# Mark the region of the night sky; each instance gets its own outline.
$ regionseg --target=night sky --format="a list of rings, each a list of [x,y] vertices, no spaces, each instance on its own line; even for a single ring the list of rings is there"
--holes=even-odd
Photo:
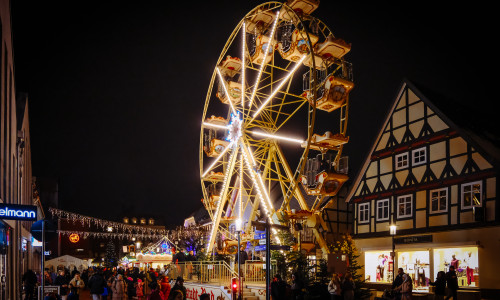
[[[74,212],[106,219],[114,219],[123,215],[162,215],[166,223],[179,225],[186,216],[201,206],[201,192],[198,157],[201,116],[206,94],[215,63],[227,39],[241,18],[261,1],[234,1],[159,1],[127,3],[114,1],[28,1],[12,1],[12,15],[16,85],[16,91],[29,94],[33,176],[58,179],[60,208]],[[492,22],[486,15],[490,9],[472,3],[467,6],[434,7],[436,2],[415,2],[415,6],[372,1],[368,4],[323,0],[314,15],[327,24],[334,34],[352,44],[352,50],[345,58],[353,64],[355,88],[352,92],[348,132],[351,141],[343,153],[350,156],[350,168],[355,174],[374,139],[403,79],[407,78],[448,96],[458,102],[491,112],[487,72],[493,70],[490,61]]]

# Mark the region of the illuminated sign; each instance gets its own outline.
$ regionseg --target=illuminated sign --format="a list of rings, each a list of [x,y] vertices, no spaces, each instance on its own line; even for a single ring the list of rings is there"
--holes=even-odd
[[[21,220],[32,221],[36,221],[37,217],[37,206],[25,205],[0,204],[0,219]]]
[[[79,235],[75,233],[74,233],[70,235],[69,238],[70,242],[75,243],[77,243],[79,240]]]

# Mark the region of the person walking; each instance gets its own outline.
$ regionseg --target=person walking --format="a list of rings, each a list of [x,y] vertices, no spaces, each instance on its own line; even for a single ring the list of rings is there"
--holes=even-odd
[[[186,289],[183,284],[184,280],[181,276],[178,276],[173,288],[171,289],[170,293],[175,292],[173,291],[179,290],[181,291],[183,296],[183,300],[186,300]],[[170,296],[169,298],[171,298]]]
[[[175,290],[174,292],[173,290],[168,299],[169,300],[181,300],[186,299],[186,297],[184,293],[180,290]]]
[[[341,284],[337,274],[333,273],[332,278],[328,285],[328,292],[329,292],[331,296],[331,300],[340,300],[341,298]]]
[[[151,292],[147,299],[150,300],[163,300],[163,294],[161,291],[160,286],[157,282],[153,282],[150,284]]]
[[[293,275],[292,273],[291,292],[291,299],[296,300],[302,300],[303,298],[302,290],[303,286],[302,282],[299,277],[298,273],[294,273]]]
[[[134,299],[136,296],[136,288],[137,282],[131,277],[127,277],[125,280],[127,288],[127,296],[129,300]]]
[[[123,279],[123,275],[121,274],[117,274],[112,284],[111,288],[113,292],[112,293],[112,299],[121,300],[126,299],[125,297],[126,285]]]
[[[80,274],[79,273],[75,273],[74,278],[69,282],[70,290],[70,295],[68,295],[68,300],[73,300],[71,299],[78,300],[79,300],[80,291],[85,287],[84,281],[80,278]]]
[[[403,282],[403,278],[404,272],[402,268],[398,268],[398,273],[394,279],[392,285],[392,289],[394,292],[394,294],[395,300],[401,300],[401,294],[400,290],[395,289],[400,286]]]
[[[144,283],[139,277],[137,280],[136,291],[136,295],[139,300],[143,299],[144,293]]]
[[[180,251],[176,253],[173,259],[173,260],[176,264],[179,273],[178,274],[178,275],[183,277],[184,275],[186,260],[186,256],[184,252],[184,249],[181,249]]]
[[[412,281],[411,277],[407,274],[403,274],[402,279],[403,277],[403,283],[395,289],[401,292],[401,300],[411,300],[412,292]]]
[[[171,287],[167,276],[163,275],[165,276],[161,276],[160,285],[160,289],[163,294],[163,300],[167,300],[169,296],[171,289]]]
[[[449,270],[446,274],[446,279],[448,290],[448,291],[447,295],[445,299],[447,300],[451,298],[453,298],[453,300],[457,300],[458,283],[458,279],[455,270],[454,266],[450,265]]]
[[[276,274],[273,279],[272,283],[271,284],[271,295],[273,300],[285,300],[286,294],[286,285],[279,274]]]
[[[445,295],[446,285],[446,277],[444,271],[439,271],[437,275],[436,280],[435,282],[430,281],[429,284],[433,286],[435,286],[434,299],[435,300],[443,300]]]
[[[54,283],[55,285],[60,287],[60,295],[62,299],[62,300],[66,300],[68,296],[69,282],[67,279],[66,275],[65,277],[65,272],[64,270],[60,270],[58,275],[55,279]]]
[[[344,300],[352,300],[354,299],[354,295],[355,285],[354,281],[352,280],[352,276],[350,272],[347,272],[342,283],[341,287],[344,298]]]
[[[24,285],[25,295],[25,300],[33,300],[35,295],[35,291],[38,279],[34,271],[30,269],[29,269],[23,274],[22,279]]]
[[[99,270],[93,274],[88,281],[88,288],[89,286],[91,296],[93,300],[100,300],[103,293],[107,285],[101,270]]]

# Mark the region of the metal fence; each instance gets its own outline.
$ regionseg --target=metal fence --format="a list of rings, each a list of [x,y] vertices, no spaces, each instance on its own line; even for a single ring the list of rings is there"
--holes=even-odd
[[[168,278],[175,279],[180,276],[186,281],[199,283],[210,284],[221,286],[229,286],[233,277],[238,277],[238,266],[236,263],[234,270],[224,261],[195,261],[191,262],[182,262],[177,264],[171,263],[168,268]],[[265,283],[266,275],[265,262],[254,260],[247,260],[242,266],[241,271],[241,275],[244,282],[249,283]],[[276,272],[276,262],[271,260],[271,279]]]

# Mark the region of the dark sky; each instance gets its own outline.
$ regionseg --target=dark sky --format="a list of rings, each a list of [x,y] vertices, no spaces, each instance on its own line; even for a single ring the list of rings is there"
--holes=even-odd
[[[200,122],[205,97],[214,66],[225,42],[241,18],[261,1],[153,1],[128,4],[122,1],[12,1],[16,91],[29,93],[33,176],[57,178],[59,182],[61,208],[83,214],[110,219],[126,213],[163,215],[168,223],[180,224],[185,217],[200,206],[201,192],[198,163]],[[352,92],[348,134],[351,140],[344,153],[350,156],[351,171],[357,169],[369,148],[404,77],[427,86],[458,101],[488,109],[486,72],[493,69],[486,54],[491,50],[491,22],[486,15],[490,8],[475,4],[434,7],[438,2],[415,2],[415,5],[377,1],[362,4],[343,1],[323,0],[315,14],[338,36],[353,44],[346,58],[354,67],[355,88]]]

